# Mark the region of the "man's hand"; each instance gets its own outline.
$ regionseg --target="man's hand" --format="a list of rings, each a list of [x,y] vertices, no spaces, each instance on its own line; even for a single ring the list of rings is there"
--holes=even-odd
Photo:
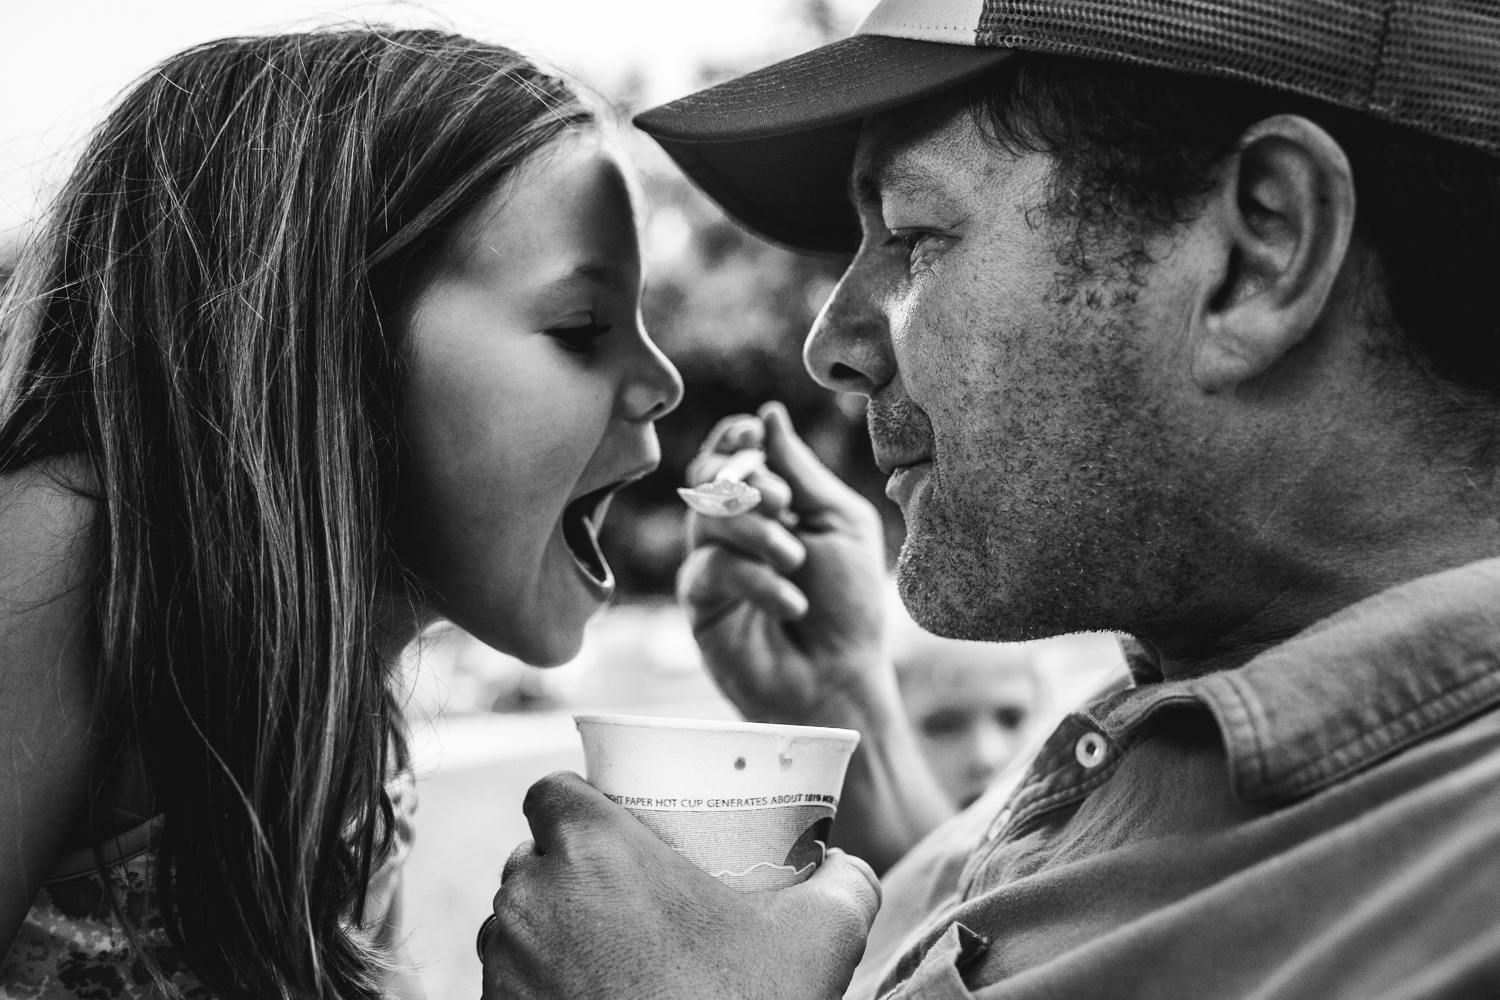
[[[774,892],[743,894],[729,889],[687,862],[624,810],[570,772],[557,772],[531,787],[523,807],[535,840],[520,846],[507,862],[484,943],[484,999],[497,1000],[837,1000],[848,985],[879,904],[878,881],[865,863],[835,850],[806,883]]]
[[[690,553],[680,574],[678,590],[710,672],[730,700],[751,720],[851,728],[864,737],[850,764],[834,832],[834,843],[866,859],[876,872],[883,872],[951,813],[953,808],[929,771],[903,707],[884,636],[885,567],[882,524],[873,506],[830,472],[797,435],[783,406],[770,402],[755,416],[732,417],[717,426],[688,472],[691,485],[710,480],[731,454],[746,447],[764,446],[767,465],[748,480],[764,497],[752,513],[718,519],[689,514]]]
[[[873,506],[829,471],[797,435],[783,406],[772,402],[758,416],[729,417],[716,428],[689,470],[690,486],[709,481],[735,450],[764,446],[768,463],[747,481],[764,495],[757,510],[728,519],[689,514],[690,553],[679,576],[679,593],[711,673],[725,693],[748,718],[765,722],[857,726],[874,702],[888,706],[895,693],[894,677],[884,650],[884,550],[881,520]]]

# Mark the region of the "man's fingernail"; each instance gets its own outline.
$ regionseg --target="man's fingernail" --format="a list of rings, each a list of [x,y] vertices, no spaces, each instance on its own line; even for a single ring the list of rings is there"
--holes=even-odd
[[[782,581],[779,591],[784,604],[791,618],[800,618],[808,612],[808,600],[797,587],[789,582]]]

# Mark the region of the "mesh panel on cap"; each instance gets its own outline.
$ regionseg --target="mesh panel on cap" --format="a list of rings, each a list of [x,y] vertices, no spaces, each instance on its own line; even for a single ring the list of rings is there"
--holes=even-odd
[[[977,35],[981,45],[1131,62],[1180,71],[1241,79],[1323,99],[1494,152],[1500,152],[1500,4],[1493,0],[1097,0],[988,0]]]
[[[1371,95],[1370,110],[1384,117],[1500,153],[1500,4],[1493,0],[1448,0],[1441,2],[1396,4],[1392,14],[1384,62]]]

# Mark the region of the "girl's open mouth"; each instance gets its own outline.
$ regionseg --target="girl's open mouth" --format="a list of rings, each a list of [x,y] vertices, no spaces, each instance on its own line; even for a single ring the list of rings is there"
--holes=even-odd
[[[604,521],[612,496],[624,485],[624,481],[613,483],[579,497],[566,506],[562,521],[563,537],[576,563],[592,581],[605,590],[612,590],[614,585],[613,574],[598,544],[598,533]]]

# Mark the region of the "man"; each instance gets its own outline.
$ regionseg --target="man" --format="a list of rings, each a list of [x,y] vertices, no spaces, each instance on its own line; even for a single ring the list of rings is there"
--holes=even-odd
[[[949,821],[898,717],[878,612],[879,545],[872,513],[813,459],[776,406],[720,429],[695,476],[741,445],[764,441],[771,470],[758,514],[692,528],[696,547],[681,581],[707,660],[746,713],[766,719],[857,725],[867,736],[840,805],[839,836],[879,868],[897,858],[850,997],[1463,997],[1500,995],[1500,400],[1491,286],[1500,264],[1500,9],[1482,0],[885,0],[853,38],[656,110],[639,120],[712,197],[753,230],[807,251],[858,251],[806,343],[808,369],[830,388],[868,395],[871,437],[909,528],[897,569],[904,601],[924,628],[953,637],[998,641],[1105,628],[1138,636],[1133,685],[1109,692],[1060,725],[1024,774]],[[556,776],[536,785],[526,804],[537,838],[508,864],[485,954],[492,995],[564,997],[834,997],[851,974],[874,903],[864,869],[839,852],[805,885],[759,897],[732,895],[689,870],[581,782]]]
[[[1043,734],[1036,729],[1047,722],[1050,698],[1038,673],[1044,659],[1054,664],[1069,659],[1068,646],[1078,645],[1070,638],[1042,642],[998,644],[949,639],[924,631],[911,619],[892,584],[885,589],[887,652],[895,672],[905,713],[915,731],[923,758],[948,800],[962,810],[977,800],[1025,747]],[[1100,677],[1118,662],[1118,644],[1111,636],[1078,637],[1098,640],[1072,654],[1087,656],[1093,677]]]

